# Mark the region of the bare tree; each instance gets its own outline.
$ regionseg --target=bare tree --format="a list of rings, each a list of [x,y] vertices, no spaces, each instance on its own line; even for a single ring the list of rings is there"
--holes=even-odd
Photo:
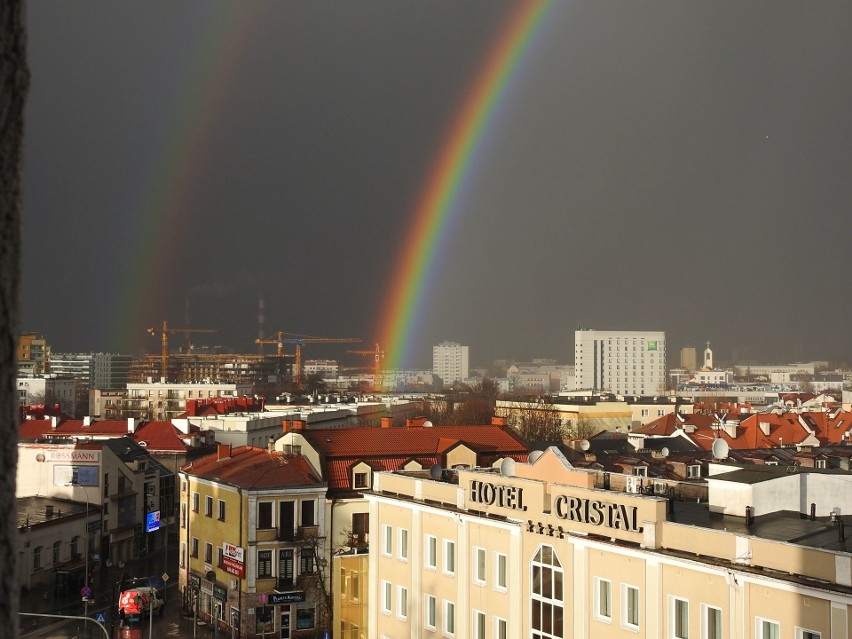
[[[499,409],[498,413],[507,418],[508,424],[513,428],[528,442],[541,441],[559,441],[567,434],[567,428],[559,412],[547,395],[524,400],[517,400],[513,402],[506,408]]]
[[[29,74],[26,62],[25,14],[23,2],[16,0],[0,0],[0,19],[2,26],[0,37],[0,169],[0,276],[0,438],[3,442],[0,452],[0,541],[0,555],[5,558],[0,574],[0,626],[18,637],[19,583],[17,576],[17,507],[16,503],[17,423],[16,360],[19,325],[20,193],[24,109],[29,82]]]
[[[578,419],[575,425],[573,425],[570,432],[572,437],[586,439],[592,437],[603,430],[595,425],[589,418],[584,417]]]

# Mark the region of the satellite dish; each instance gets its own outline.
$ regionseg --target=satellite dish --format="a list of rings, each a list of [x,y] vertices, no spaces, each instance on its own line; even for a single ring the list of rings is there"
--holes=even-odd
[[[430,467],[430,475],[432,479],[438,480],[442,478],[442,469],[441,465],[436,463]]]
[[[428,420],[424,422],[422,427],[426,428],[430,428],[433,427],[433,423],[430,421]]]
[[[533,464],[543,455],[543,451],[537,450],[533,450],[528,456],[528,463]]]
[[[582,439],[579,443],[580,450],[585,452],[589,450],[590,448],[590,442],[586,439]]]
[[[500,467],[500,471],[502,475],[509,477],[513,477],[515,474],[515,460],[509,457],[507,457],[501,462]]]
[[[667,458],[669,456],[670,452],[669,448],[667,447],[663,447],[660,451],[660,453],[663,458]]]
[[[711,448],[711,453],[715,459],[723,459],[727,458],[729,451],[729,446],[727,442],[723,439],[717,438],[714,442]]]

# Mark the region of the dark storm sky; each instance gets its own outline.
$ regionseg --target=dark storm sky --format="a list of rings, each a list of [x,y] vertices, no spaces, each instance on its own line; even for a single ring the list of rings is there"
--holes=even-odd
[[[217,26],[222,3],[28,2],[29,56],[32,79],[26,118],[23,237],[22,330],[42,332],[56,351],[158,349],[144,328],[162,323],[183,326],[185,300],[190,299],[192,325],[220,330],[195,342],[255,352],[258,293],[266,297],[266,334],[279,330],[316,335],[374,338],[390,280],[416,201],[454,116],[514,5],[504,2],[242,2]],[[501,358],[551,357],[572,361],[574,328],[667,331],[670,360],[684,344],[701,348],[710,339],[718,360],[852,360],[849,336],[852,206],[852,2],[559,2],[530,48],[485,137],[464,205],[440,254],[412,365],[429,367],[432,345],[446,339],[469,344],[474,364]],[[158,212],[145,204],[165,182],[185,185],[178,209]],[[139,281],[158,264],[166,270],[146,292]],[[126,318],[128,296],[137,286],[139,309]],[[181,138],[202,117],[203,136]],[[305,356],[344,356],[316,347]]]

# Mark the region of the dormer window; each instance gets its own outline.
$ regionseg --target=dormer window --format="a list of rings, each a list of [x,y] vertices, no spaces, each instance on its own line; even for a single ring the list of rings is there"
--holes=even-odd
[[[353,472],[353,488],[357,490],[364,490],[369,488],[369,473],[365,472]]]
[[[688,465],[686,469],[686,474],[687,478],[700,478],[700,465],[696,464],[694,465]]]
[[[826,467],[826,460],[824,459],[816,459],[815,462],[815,467],[819,469],[825,469]]]
[[[647,467],[645,466],[638,466],[633,468],[633,473],[636,477],[637,476],[647,477]]]

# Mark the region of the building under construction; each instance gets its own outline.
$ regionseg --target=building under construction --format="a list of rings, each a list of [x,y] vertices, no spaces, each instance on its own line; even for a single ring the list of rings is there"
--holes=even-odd
[[[180,383],[207,381],[221,383],[250,383],[257,393],[266,389],[275,390],[292,374],[290,359],[273,355],[223,354],[173,354],[168,357],[168,370],[163,374],[162,358],[158,355],[147,355],[131,364],[130,383],[144,383],[150,381],[159,381],[163,378]]]

